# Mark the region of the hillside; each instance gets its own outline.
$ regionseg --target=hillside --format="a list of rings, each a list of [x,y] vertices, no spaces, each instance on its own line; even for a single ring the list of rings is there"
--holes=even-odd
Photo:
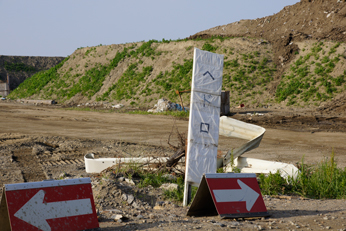
[[[165,40],[82,48],[77,50],[62,62],[48,71],[37,74],[26,81],[11,94],[11,98],[53,99],[63,104],[74,105],[87,102],[99,105],[107,103],[128,105],[140,107],[152,106],[162,97],[179,102],[174,90],[185,90],[190,89],[192,70],[193,47],[225,55],[225,60],[223,80],[223,89],[230,91],[232,108],[243,102],[247,107],[259,108],[282,107],[302,107],[331,109],[338,103],[344,98],[345,82],[345,56],[346,12],[346,3],[342,1],[310,1],[304,0],[292,6],[288,6],[275,15],[253,20],[244,20],[200,32],[184,40],[172,41]],[[183,99],[185,104],[189,102],[189,94],[184,94]]]
[[[296,45],[291,43],[308,40],[322,40],[346,42],[346,2],[343,0],[302,0],[298,3],[284,7],[281,11],[276,14],[253,20],[244,20],[216,27],[203,31],[189,37],[192,38],[206,38],[212,36],[225,36],[250,37],[263,38],[274,44],[275,62],[278,64],[288,62],[292,53],[297,49]]]
[[[175,90],[185,90],[190,89],[192,70],[193,47],[224,54],[225,58],[224,79],[224,89],[237,89],[241,91],[251,91],[256,86],[256,90],[265,94],[265,85],[272,81],[275,71],[275,66],[272,60],[272,48],[270,44],[258,44],[258,40],[241,38],[235,38],[225,39],[214,39],[190,41],[186,40],[180,41],[151,41],[143,43],[135,43],[123,45],[113,45],[79,49],[57,66],[49,71],[44,75],[36,75],[24,83],[12,93],[10,97],[28,98],[26,97],[47,99],[51,98],[69,104],[92,102],[107,102],[128,104],[141,106],[152,105],[160,98],[164,97],[174,101],[178,100]],[[235,83],[230,76],[234,74],[237,75]],[[245,88],[246,84],[242,84],[243,80],[251,85]],[[189,94],[183,96],[188,103]]]
[[[49,69],[53,67],[63,60],[65,57],[46,57],[24,56],[6,56],[0,55],[0,82],[7,82],[7,74],[10,79],[10,89],[14,89],[20,85],[24,80],[30,77],[36,73],[40,71]]]

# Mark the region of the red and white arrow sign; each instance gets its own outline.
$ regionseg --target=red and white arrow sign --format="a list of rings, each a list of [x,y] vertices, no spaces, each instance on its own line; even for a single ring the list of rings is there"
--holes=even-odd
[[[235,173],[220,173],[216,174],[205,174],[205,181],[208,186],[210,193],[216,209],[220,216],[237,217],[262,216],[266,216],[268,214],[265,206],[255,174]]]
[[[249,212],[251,210],[256,201],[259,196],[259,194],[240,180],[238,178],[237,182],[241,188],[242,189],[231,189],[217,190],[213,190],[214,195],[217,202],[241,202],[245,201],[246,203],[246,208]]]
[[[16,217],[42,230],[47,231],[51,231],[51,226],[47,223],[46,219],[60,218],[69,216],[73,216],[84,215],[93,213],[92,206],[89,198],[85,199],[55,202],[47,203],[43,203],[45,192],[42,190],[40,190],[18,211],[13,215]]]
[[[98,221],[92,193],[90,178],[81,178],[77,179],[58,180],[5,185],[5,192],[11,229],[13,231],[35,231],[39,230],[48,231],[71,231],[98,228]]]

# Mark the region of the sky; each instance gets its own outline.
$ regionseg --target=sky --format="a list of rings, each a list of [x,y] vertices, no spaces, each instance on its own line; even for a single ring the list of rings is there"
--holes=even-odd
[[[216,26],[228,24],[243,19],[256,19],[277,13],[285,6],[295,4],[298,0],[165,0],[41,0],[0,0],[0,55],[29,56],[67,56],[73,53],[77,48],[91,46],[117,44],[142,41],[147,41],[151,39],[162,40],[185,38],[196,33]]]

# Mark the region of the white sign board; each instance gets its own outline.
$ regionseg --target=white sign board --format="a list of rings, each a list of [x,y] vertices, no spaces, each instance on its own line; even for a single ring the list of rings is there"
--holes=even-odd
[[[223,55],[216,54],[195,48],[194,53],[193,74],[192,78],[190,110],[188,134],[188,140],[186,164],[185,183],[185,195],[187,190],[187,184],[192,184],[199,185],[204,173],[216,173],[217,149],[218,145],[219,133],[220,107],[222,84],[223,60]],[[188,199],[184,198],[184,205]]]

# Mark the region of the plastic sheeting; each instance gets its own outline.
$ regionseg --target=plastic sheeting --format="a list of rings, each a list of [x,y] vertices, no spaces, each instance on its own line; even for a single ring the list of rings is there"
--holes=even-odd
[[[231,159],[230,158],[232,153],[234,159],[238,157],[244,153],[258,147],[261,141],[266,130],[262,127],[244,122],[224,116],[220,117],[220,126],[219,124],[220,131],[219,135],[230,137],[234,137],[242,139],[249,140],[249,141],[240,147],[230,150],[226,155],[223,162],[224,166],[230,163]]]
[[[299,171],[295,166],[291,164],[273,161],[262,160],[253,158],[243,157],[239,157],[234,160],[234,167],[235,167],[241,170],[241,173],[261,173],[266,174],[279,172],[281,176],[285,179],[288,179],[288,177],[293,177],[291,178],[296,179],[298,175]],[[233,171],[232,166],[227,166],[226,168],[226,172],[231,172]]]
[[[232,167],[240,169],[242,173],[276,173],[278,170],[282,177],[286,179],[290,176],[291,177],[296,178],[299,171],[293,164],[290,164],[272,161],[261,160],[252,158],[241,157],[242,154],[251,150],[258,147],[261,141],[266,130],[262,127],[244,122],[224,116],[220,117],[220,135],[248,140],[248,141],[240,147],[232,149],[227,153],[223,160],[223,166],[226,166],[226,172],[230,172],[233,171]],[[232,157],[233,159],[233,166],[232,165]],[[220,165],[217,167],[223,167]]]
[[[84,156],[85,166],[85,168],[87,173],[99,173],[106,169],[115,165],[122,164],[153,164],[166,163],[169,158],[170,157],[161,157],[157,158],[157,157],[125,158],[94,158],[94,154],[93,153],[89,153]],[[186,158],[182,158],[179,162],[179,163],[183,163],[185,159]],[[180,169],[180,167],[176,165],[176,168]],[[181,167],[182,171],[183,167]]]
[[[160,99],[159,99],[157,104],[155,104],[153,109],[149,109],[148,112],[152,112],[156,113],[160,112],[169,111],[175,110],[182,111],[183,109],[181,105],[176,103],[172,103],[172,102],[164,98]],[[185,106],[185,111],[187,111],[187,109]]]
[[[190,110],[188,134],[188,140],[185,177],[186,181],[190,184],[199,184],[204,173],[216,173],[217,147],[218,147],[219,131],[220,107],[222,82],[223,62],[223,55],[216,54],[195,48],[194,53],[193,74],[192,78]]]

